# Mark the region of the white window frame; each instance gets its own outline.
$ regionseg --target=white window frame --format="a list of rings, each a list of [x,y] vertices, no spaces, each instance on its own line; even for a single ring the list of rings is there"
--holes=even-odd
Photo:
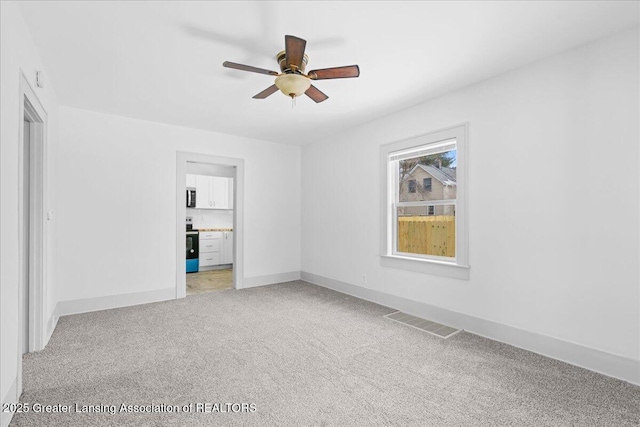
[[[468,238],[468,125],[467,123],[412,137],[387,144],[381,146],[381,157],[382,219],[381,264],[386,267],[396,268],[468,280],[469,276]],[[456,254],[454,258],[430,256],[417,254],[397,253],[396,248],[397,216],[395,201],[398,189],[398,180],[396,166],[397,160],[391,161],[390,157],[404,151],[408,152],[430,145],[434,145],[454,139],[456,140],[457,158],[457,175],[456,179],[457,189],[456,200],[439,203],[426,202],[430,204],[454,204],[456,208]]]

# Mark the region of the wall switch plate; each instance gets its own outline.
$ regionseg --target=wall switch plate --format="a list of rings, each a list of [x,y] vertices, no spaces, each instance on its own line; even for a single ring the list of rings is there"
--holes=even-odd
[[[54,214],[53,210],[48,210],[46,216],[47,220],[53,220]]]

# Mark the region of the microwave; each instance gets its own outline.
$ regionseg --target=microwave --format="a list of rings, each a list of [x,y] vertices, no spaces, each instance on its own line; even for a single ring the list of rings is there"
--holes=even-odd
[[[191,208],[195,208],[196,206],[196,190],[194,189],[187,189],[186,192],[186,207]]]

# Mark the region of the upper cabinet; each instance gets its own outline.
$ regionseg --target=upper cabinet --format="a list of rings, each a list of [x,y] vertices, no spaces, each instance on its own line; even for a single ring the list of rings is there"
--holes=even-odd
[[[208,177],[211,178],[211,189],[210,198],[212,202],[212,207],[215,209],[229,209],[229,186],[228,184],[229,178],[217,177]]]
[[[196,175],[191,174],[187,174],[186,177],[186,187],[189,188],[195,188],[196,186]]]
[[[195,175],[196,201],[196,209],[233,209],[232,200],[230,204],[230,188],[229,181],[233,180],[230,178],[209,176]]]

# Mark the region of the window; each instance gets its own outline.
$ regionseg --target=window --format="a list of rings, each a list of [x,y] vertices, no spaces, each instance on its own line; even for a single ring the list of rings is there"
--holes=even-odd
[[[432,187],[431,178],[424,178],[423,181],[423,187],[424,191],[429,192],[433,191],[432,190]]]
[[[466,201],[466,143],[467,125],[451,128],[411,138],[382,146],[381,150],[384,190],[383,212],[384,222],[382,249],[382,265],[462,278],[468,278],[468,263]]]

